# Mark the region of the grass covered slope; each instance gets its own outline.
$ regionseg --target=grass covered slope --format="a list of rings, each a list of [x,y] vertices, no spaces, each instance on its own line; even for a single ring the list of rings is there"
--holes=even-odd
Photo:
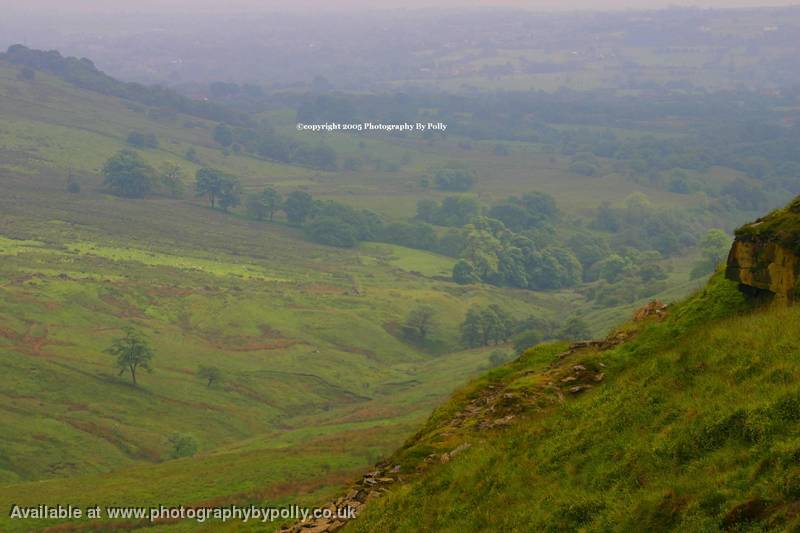
[[[582,349],[558,359],[563,346],[544,346],[531,350],[514,363],[490,373],[455,395],[390,461],[408,472],[421,468],[424,472],[369,506],[349,528],[353,531],[471,531],[676,530],[689,531],[791,529],[800,525],[797,509],[800,498],[800,358],[800,310],[796,308],[751,309],[734,284],[717,274],[703,291],[669,309],[667,318],[631,323],[617,332],[632,339],[610,350]],[[512,424],[490,428],[480,416],[500,417],[512,413]],[[585,381],[593,386],[576,395],[568,390]],[[440,456],[460,447],[461,452],[445,462]]]

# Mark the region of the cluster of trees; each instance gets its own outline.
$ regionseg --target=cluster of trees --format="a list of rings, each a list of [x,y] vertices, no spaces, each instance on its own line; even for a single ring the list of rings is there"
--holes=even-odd
[[[698,227],[685,212],[674,212],[654,208],[643,193],[634,193],[625,199],[623,207],[613,207],[608,203],[603,203],[597,208],[591,227],[595,229],[615,234],[611,243],[616,247],[626,246],[642,250],[656,250],[664,256],[675,255],[697,244]]]
[[[464,192],[470,190],[473,186],[477,178],[476,172],[468,169],[457,167],[449,167],[436,170],[432,176],[423,176],[420,180],[420,185],[424,187],[434,186],[438,189],[443,191]]]
[[[627,175],[631,180],[680,194],[702,191],[720,201],[719,209],[763,210],[767,202],[765,192],[782,189],[792,194],[800,194],[800,153],[796,149],[800,136],[800,127],[786,120],[786,106],[792,106],[796,91],[788,89],[778,96],[766,96],[748,92],[704,93],[663,92],[657,99],[614,96],[600,92],[505,92],[480,96],[419,94],[297,97],[298,117],[325,121],[339,118],[368,116],[387,120],[399,116],[409,119],[443,121],[476,139],[536,142],[568,158],[570,172],[584,176],[601,175],[606,167]],[[703,176],[714,166],[727,167],[747,175],[731,185],[711,185]],[[654,130],[669,131],[672,125],[663,121],[664,116],[674,117],[680,129],[670,136],[656,136],[649,133]],[[611,123],[644,133],[636,136],[621,135],[607,127]],[[435,177],[426,177],[425,182],[435,186]]]
[[[514,333],[516,322],[509,314],[496,304],[493,304],[483,308],[475,306],[469,309],[460,328],[462,342],[468,347],[472,348],[503,343],[509,340]]]
[[[274,215],[283,207],[283,198],[280,192],[272,186],[268,186],[259,193],[248,195],[245,202],[246,211],[251,218],[260,221],[268,220],[270,222],[274,220]]]
[[[465,346],[472,348],[504,343],[510,340],[514,343],[515,352],[519,354],[541,342],[553,339],[573,340],[590,338],[591,334],[588,326],[584,320],[576,316],[570,317],[562,323],[555,322],[536,316],[532,315],[522,320],[516,320],[508,313],[495,303],[484,307],[474,306],[469,309],[460,327],[461,339]]]
[[[514,233],[498,220],[482,217],[465,227],[465,244],[461,254],[461,258],[455,265],[453,271],[453,280],[461,284],[473,283],[481,281],[495,285],[534,289],[555,289],[574,286],[582,281],[582,266],[573,253],[568,249],[554,244],[539,246],[534,239],[524,233]]]
[[[489,217],[501,221],[508,229],[517,232],[545,227],[549,229],[555,223],[559,220],[561,214],[553,197],[545,193],[539,192],[529,192],[520,197],[512,196],[491,208],[488,213]]]
[[[180,197],[184,191],[184,173],[181,167],[173,163],[165,163],[158,169],[153,168],[135,150],[123,149],[107,160],[102,169],[105,184],[113,194],[128,198],[142,198],[153,193],[164,193],[174,197]]]
[[[229,149],[235,152],[243,152],[285,163],[301,165],[323,170],[336,170],[338,166],[338,156],[334,149],[323,143],[312,144],[276,133],[267,123],[244,126],[232,126],[220,123],[212,131],[212,139],[225,150]]]
[[[218,205],[224,211],[237,206],[241,203],[241,186],[239,180],[235,177],[218,170],[204,167],[198,170],[196,174],[195,190],[197,196],[206,196],[212,209]]]
[[[434,226],[428,223],[411,221],[412,222],[393,222],[383,224],[378,241],[430,251],[451,257],[458,257],[465,244],[464,230],[460,228],[451,228],[444,232],[439,234]]]
[[[481,205],[475,198],[466,196],[448,196],[440,202],[432,199],[422,199],[417,204],[416,219],[426,223],[444,226],[460,227],[470,223],[475,218],[481,214]]]

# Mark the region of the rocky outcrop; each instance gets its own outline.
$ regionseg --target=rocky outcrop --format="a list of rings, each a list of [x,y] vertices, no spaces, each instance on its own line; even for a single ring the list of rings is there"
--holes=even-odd
[[[800,294],[800,196],[788,206],[741,228],[736,231],[736,239],[729,254],[726,271],[727,278],[738,282],[744,291],[751,294],[766,294],[781,302],[793,302]]]
[[[751,292],[758,291],[771,293],[776,300],[790,302],[796,298],[798,287],[798,268],[800,261],[798,255],[775,242],[747,242],[736,240],[733,245],[729,255],[726,272],[726,278],[739,282],[745,290]]]

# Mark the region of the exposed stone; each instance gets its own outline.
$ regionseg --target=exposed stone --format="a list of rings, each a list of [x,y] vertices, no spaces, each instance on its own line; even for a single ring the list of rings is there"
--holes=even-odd
[[[463,443],[457,447],[450,452],[449,453],[450,457],[454,457],[470,448],[472,444],[468,443]]]
[[[743,286],[772,293],[778,301],[792,302],[795,298],[798,281],[798,269],[800,261],[797,255],[780,244],[775,242],[748,242],[736,240],[733,245],[728,258],[726,273],[727,278],[738,282]]]
[[[736,239],[730,251],[727,262],[726,277],[739,283],[745,293],[758,295],[765,294],[774,296],[776,301],[791,302],[797,299],[800,277],[800,196],[792,201],[789,205],[736,230]]]
[[[662,303],[660,300],[653,300],[639,309],[634,313],[633,320],[638,322],[652,317],[663,318],[666,314],[667,305]]]

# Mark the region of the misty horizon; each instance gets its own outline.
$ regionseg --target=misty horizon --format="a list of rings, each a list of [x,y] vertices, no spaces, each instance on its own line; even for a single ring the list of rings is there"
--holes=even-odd
[[[318,0],[299,0],[289,5],[279,0],[258,1],[254,0],[232,0],[221,5],[210,0],[191,1],[187,0],[144,0],[135,2],[117,1],[112,4],[99,0],[74,0],[70,2],[61,2],[54,0],[33,0],[23,6],[11,5],[5,8],[6,12],[46,17],[50,14],[80,13],[109,14],[122,12],[131,13],[155,13],[178,14],[265,12],[282,12],[303,13],[310,9],[317,13],[321,11],[328,12],[402,10],[484,9],[507,8],[544,12],[639,10],[657,10],[671,8],[705,8],[722,9],[780,7],[800,6],[797,0],[602,0],[571,0],[567,2],[548,0],[410,0],[401,1],[390,0],[377,3],[366,0],[341,0],[334,5]]]

